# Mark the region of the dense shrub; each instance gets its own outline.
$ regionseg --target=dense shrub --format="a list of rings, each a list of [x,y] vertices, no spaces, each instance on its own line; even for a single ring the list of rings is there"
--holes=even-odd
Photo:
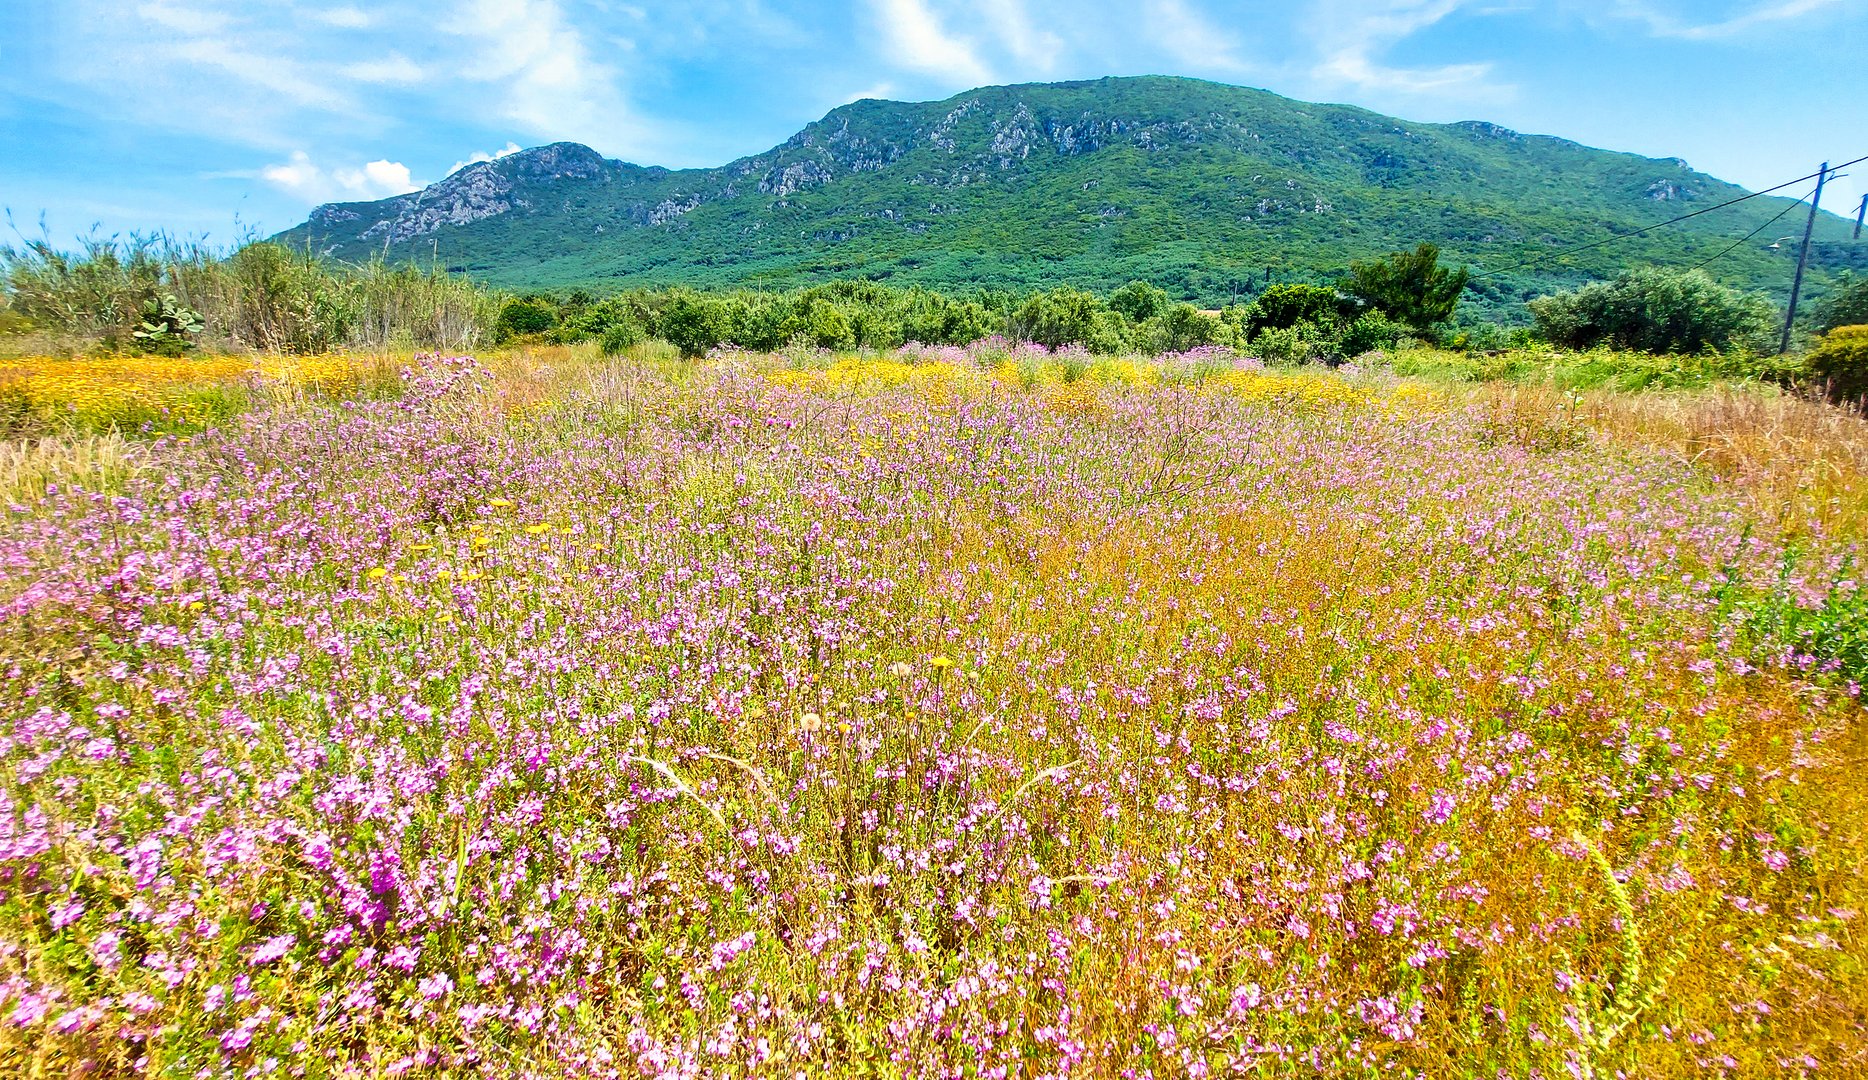
[[[1868,398],[1868,325],[1839,326],[1821,337],[1805,359],[1807,371],[1831,400],[1837,402],[1859,403]]]
[[[1536,299],[1528,303],[1541,335],[1553,344],[1572,349],[1587,349],[1602,345],[1655,353],[1695,353],[1709,349],[1725,350],[1754,344],[1774,315],[1769,302],[1722,286],[1700,271],[1645,269],[1625,272],[1611,282],[1592,283],[1574,291]]]
[[[1355,301],[1332,288],[1303,284],[1275,284],[1266,289],[1248,308],[1246,318],[1248,331],[1252,333],[1268,328],[1286,329],[1301,323],[1327,325],[1353,318],[1358,306]]]
[[[1260,331],[1251,338],[1249,348],[1252,353],[1268,363],[1276,365],[1291,365],[1331,359],[1338,355],[1334,341],[1314,323],[1300,322],[1288,327],[1271,327]]]
[[[1137,341],[1152,353],[1183,352],[1202,346],[1228,343],[1233,330],[1216,317],[1205,313],[1186,302],[1169,307],[1145,324]]]
[[[1839,327],[1868,325],[1868,278],[1856,278],[1845,273],[1833,290],[1815,310],[1814,325],[1819,332],[1829,332]]]
[[[559,316],[557,310],[545,299],[537,297],[509,298],[502,307],[496,326],[497,335],[500,340],[508,340],[521,336],[546,333],[558,326]]]
[[[1014,339],[1034,342],[1053,349],[1068,344],[1082,345],[1094,352],[1120,352],[1128,346],[1123,319],[1094,294],[1065,287],[1034,294],[1011,317],[1008,328]]]
[[[599,337],[599,348],[605,356],[614,356],[641,342],[645,335],[639,324],[628,320],[619,320],[606,327]]]
[[[850,319],[835,303],[823,298],[815,298],[805,304],[789,324],[791,331],[788,338],[801,338],[812,347],[830,350],[849,350],[857,345],[858,337]]]
[[[1418,333],[1427,334],[1451,319],[1470,277],[1468,269],[1454,270],[1438,266],[1439,248],[1432,243],[1421,243],[1412,252],[1396,252],[1376,262],[1352,264],[1349,276],[1342,283],[1343,291]]]
[[[731,325],[725,302],[720,299],[690,292],[682,292],[674,295],[662,309],[655,327],[657,335],[680,349],[684,356],[701,356],[722,344],[730,335]]]
[[[1109,307],[1134,323],[1142,323],[1166,313],[1172,305],[1170,298],[1165,290],[1144,281],[1133,281],[1110,294]]]
[[[1353,358],[1373,350],[1386,350],[1394,348],[1400,338],[1407,333],[1407,328],[1395,322],[1379,310],[1365,312],[1359,316],[1344,329],[1337,342],[1337,349],[1344,357]]]

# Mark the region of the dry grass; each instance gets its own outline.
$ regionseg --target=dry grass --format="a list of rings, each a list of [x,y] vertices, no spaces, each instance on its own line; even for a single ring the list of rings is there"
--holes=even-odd
[[[24,504],[43,498],[50,487],[78,486],[91,491],[109,492],[118,490],[132,477],[149,467],[149,448],[125,439],[120,433],[112,432],[99,435],[69,435],[0,442],[0,502]]]
[[[1868,420],[1854,412],[1761,387],[1720,387],[1703,390],[1633,394],[1600,391],[1568,393],[1547,387],[1490,385],[1472,391],[1500,440],[1537,451],[1571,446],[1591,432],[1601,433],[1617,444],[1674,457],[1745,496],[1757,516],[1794,535],[1815,531],[1850,536],[1868,535]]]

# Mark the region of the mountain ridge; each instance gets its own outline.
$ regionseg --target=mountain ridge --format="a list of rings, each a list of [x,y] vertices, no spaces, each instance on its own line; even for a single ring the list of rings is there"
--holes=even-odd
[[[607,159],[581,144],[558,142],[464,167],[420,191],[373,202],[327,204],[278,238],[341,258],[430,256],[495,283],[522,286],[601,284],[791,285],[851,275],[955,285],[1019,287],[1066,283],[1105,287],[1142,276],[1192,297],[1222,298],[1272,279],[1326,279],[1352,261],[1427,239],[1483,271],[1673,217],[1655,208],[1736,198],[1744,189],[1692,169],[1679,158],[1644,158],[1477,120],[1422,125],[1351,106],[1306,103],[1258,90],[1172,76],[982,87],[934,103],[860,99],[837,107],[775,147],[711,168],[674,170]],[[1715,254],[1790,202],[1763,197],[1671,229],[1490,283],[1503,299],[1643,262],[1684,265]],[[1782,255],[1741,247],[1708,268],[1736,284],[1772,284],[1784,268]],[[1868,264],[1868,245],[1848,244],[1846,222],[1821,220],[1816,272]]]

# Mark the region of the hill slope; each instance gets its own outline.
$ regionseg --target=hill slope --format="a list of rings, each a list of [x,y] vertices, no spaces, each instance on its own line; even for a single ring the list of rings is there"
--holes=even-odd
[[[675,171],[608,160],[579,144],[558,143],[464,168],[422,191],[384,201],[325,205],[279,239],[353,259],[386,249],[392,257],[439,258],[486,280],[516,286],[688,283],[789,285],[853,275],[935,284],[1013,287],[1065,283],[1104,289],[1140,277],[1213,302],[1276,279],[1334,276],[1352,261],[1428,239],[1477,268],[1508,266],[1566,246],[1623,233],[1744,193],[1681,162],[1610,152],[1476,122],[1442,125],[1410,123],[1353,107],[1302,103],[1262,91],[1181,78],[1147,77],[982,88],[939,102],[859,101],[834,110],[774,149],[718,168]],[[1690,266],[1716,254],[1787,207],[1788,199],[1762,198],[1630,241],[1480,283],[1497,302],[1641,261]],[[1793,210],[1770,232],[1711,262],[1708,270],[1733,283],[1780,289],[1794,254],[1764,245],[1800,224]],[[1868,242],[1851,243],[1842,219],[1824,215],[1815,262],[1820,271],[1868,263]]]

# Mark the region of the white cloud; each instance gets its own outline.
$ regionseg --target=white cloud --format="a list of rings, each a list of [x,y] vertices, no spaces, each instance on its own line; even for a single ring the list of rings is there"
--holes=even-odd
[[[1622,0],[1618,13],[1647,23],[1653,33],[1658,36],[1697,40],[1706,40],[1731,37],[1760,28],[1768,24],[1793,20],[1835,6],[1841,0],[1780,0],[1755,6],[1743,12],[1722,19],[1701,23],[1683,22],[1671,14],[1654,10],[1648,3]]]
[[[427,74],[423,68],[399,53],[392,53],[380,59],[356,62],[339,68],[341,75],[356,81],[374,84],[413,84],[423,81]]]
[[[577,28],[569,23],[554,0],[474,0],[456,13],[453,30],[477,43],[477,57],[463,71],[464,77],[495,86],[499,114],[525,130],[556,139],[571,139],[610,147],[640,143],[646,128],[631,111],[618,87],[618,74],[593,56]]]
[[[1183,64],[1194,70],[1241,73],[1251,67],[1237,57],[1238,40],[1212,23],[1207,17],[1181,0],[1151,0],[1142,21],[1152,42]]]
[[[995,82],[995,76],[977,54],[973,45],[949,34],[923,0],[871,0],[871,6],[889,46],[887,55],[902,67],[943,77],[950,84],[970,87]]]
[[[365,28],[373,24],[375,20],[370,14],[356,7],[346,5],[334,7],[317,7],[301,10],[302,14],[311,19],[329,26],[342,29],[358,29]]]
[[[203,67],[216,68],[253,87],[264,89],[298,104],[339,112],[353,110],[356,104],[349,96],[332,88],[329,80],[320,73],[288,57],[266,54],[231,40],[215,38],[196,38],[172,43],[164,50],[174,59]]]
[[[1065,52],[1063,39],[1049,30],[1035,27],[1021,0],[979,0],[979,19],[994,32],[996,43],[1036,74],[1047,74],[1054,70]]]
[[[887,100],[896,91],[892,83],[885,81],[847,95],[841,99],[841,104],[846,104],[865,99],[876,99]]]
[[[295,151],[288,162],[264,166],[259,173],[260,179],[309,204],[337,201],[360,201],[377,199],[418,190],[420,186],[412,181],[410,171],[403,163],[384,160],[371,161],[359,167],[344,167],[327,170],[316,163],[304,151]]]
[[[1325,85],[1352,86],[1360,90],[1415,95],[1509,96],[1515,88],[1489,81],[1494,68],[1490,62],[1476,61],[1427,67],[1403,67],[1384,63],[1381,58],[1394,46],[1472,5],[1472,0],[1336,0],[1317,12],[1317,35],[1324,52],[1310,74]],[[1477,14],[1496,14],[1499,8],[1481,8]]]
[[[469,165],[489,161],[497,160],[519,152],[523,149],[515,142],[509,141],[504,147],[492,152],[476,152],[469,156],[466,160],[458,161],[447,169],[445,175],[450,175]]]
[[[231,21],[224,13],[177,3],[172,0],[155,0],[137,6],[136,13],[143,19],[172,32],[190,35],[212,34],[224,31]]]

